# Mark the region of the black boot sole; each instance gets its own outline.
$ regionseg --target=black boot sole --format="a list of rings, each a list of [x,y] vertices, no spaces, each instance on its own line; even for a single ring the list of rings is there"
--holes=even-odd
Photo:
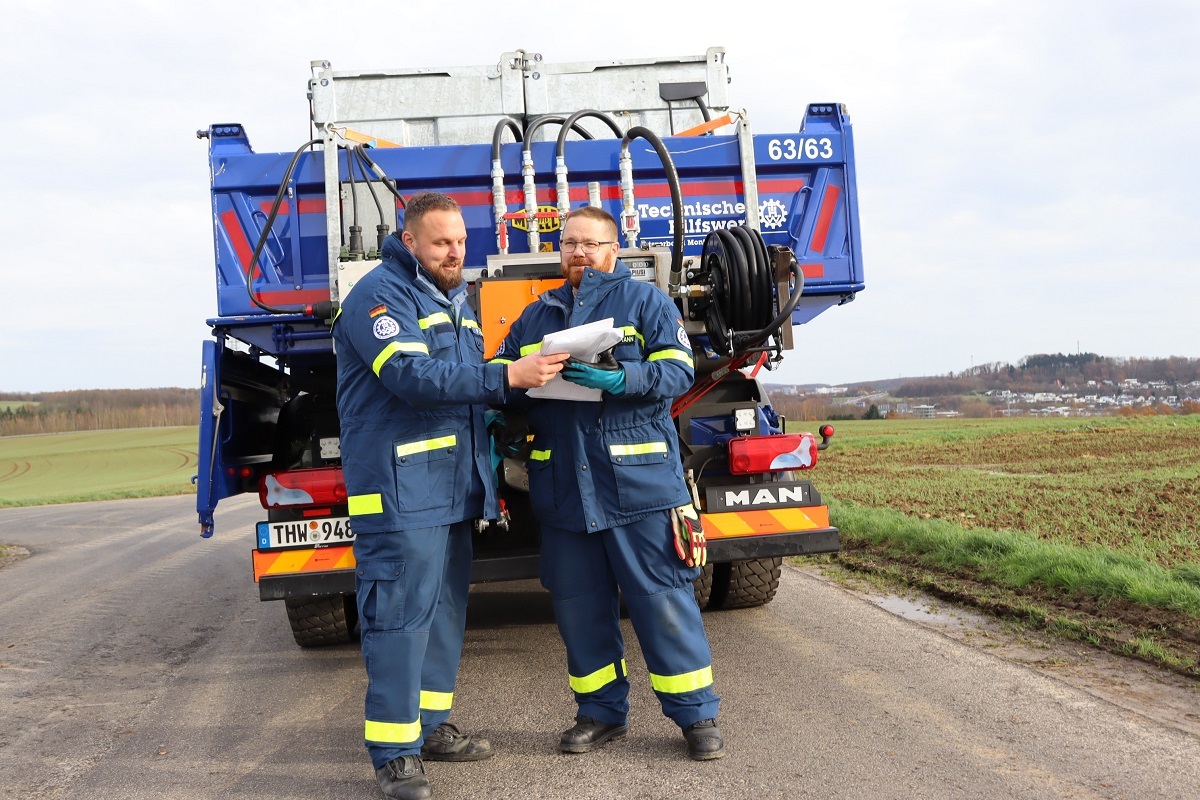
[[[689,751],[688,756],[693,760],[700,761],[713,760],[721,758],[725,755],[725,749],[723,746],[720,750],[703,753],[693,753]]]
[[[575,754],[585,753],[595,749],[610,741],[620,740],[626,736],[629,730],[627,725],[615,728],[599,738],[590,742],[577,744],[564,744],[560,741],[559,748],[561,752]]]
[[[470,754],[455,753],[445,754],[429,753],[422,751],[421,756],[423,761],[428,762],[471,762],[484,760],[494,755],[494,750],[490,749],[486,751]]]

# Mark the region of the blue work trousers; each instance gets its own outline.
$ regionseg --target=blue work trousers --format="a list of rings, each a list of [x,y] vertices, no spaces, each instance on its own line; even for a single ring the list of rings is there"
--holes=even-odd
[[[449,717],[463,643],[472,559],[471,520],[451,525],[383,533],[359,534],[355,540],[357,602],[361,629],[361,648],[368,679],[365,707],[365,740],[374,765],[377,769],[398,756],[419,754],[424,737]]]
[[[542,525],[541,580],[552,596],[557,624],[567,650],[569,679],[581,714],[612,725],[627,722],[629,689],[620,622],[620,596],[624,601],[664,714],[683,729],[698,721],[716,717],[719,701],[712,684],[711,654],[691,582],[699,575],[699,567],[688,568],[675,553],[669,511],[661,511],[627,524],[598,532],[568,531]]]

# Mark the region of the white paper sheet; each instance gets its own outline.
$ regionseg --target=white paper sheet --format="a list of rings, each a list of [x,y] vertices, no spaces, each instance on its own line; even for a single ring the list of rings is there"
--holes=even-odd
[[[613,326],[614,318],[607,318],[549,334],[543,336],[541,352],[547,354],[568,353],[579,360],[595,364],[600,354],[623,339],[623,332]],[[559,399],[597,402],[602,400],[602,390],[588,388],[565,380],[558,374],[544,386],[528,390],[528,396],[543,399]]]

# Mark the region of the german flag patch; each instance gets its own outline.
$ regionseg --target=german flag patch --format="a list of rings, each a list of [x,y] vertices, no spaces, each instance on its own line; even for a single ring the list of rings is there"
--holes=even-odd
[[[374,318],[383,314],[387,313],[386,305],[381,304],[375,307],[369,311],[369,317]]]

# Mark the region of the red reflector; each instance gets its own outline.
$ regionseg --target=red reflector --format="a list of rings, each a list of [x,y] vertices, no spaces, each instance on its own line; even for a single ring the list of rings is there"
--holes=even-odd
[[[828,438],[834,436],[834,430],[833,426],[829,425],[823,425],[819,430],[819,434],[823,437]]]
[[[274,473],[263,476],[259,485],[260,502],[264,508],[342,505],[348,501],[341,467],[327,467],[323,468]]]
[[[252,468],[248,467],[242,467],[240,471],[240,475],[243,479],[252,477],[254,473]]]
[[[818,452],[817,442],[811,432],[760,437],[738,437],[730,440],[728,445],[729,471],[734,474],[753,474],[766,472],[813,468],[817,464]]]

